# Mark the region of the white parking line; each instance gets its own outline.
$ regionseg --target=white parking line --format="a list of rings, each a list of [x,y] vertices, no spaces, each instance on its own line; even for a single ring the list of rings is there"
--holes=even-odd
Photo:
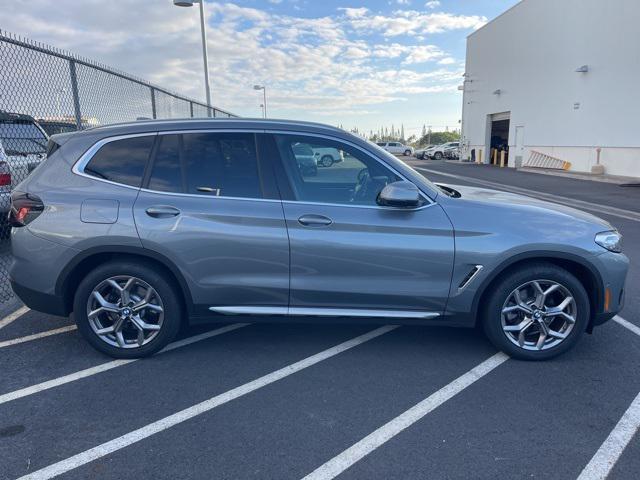
[[[611,207],[607,206],[561,196],[540,192],[518,187],[505,185],[481,179],[443,172],[437,170],[420,167],[414,167],[415,169],[433,174],[457,179],[474,183],[495,189],[514,193],[578,208],[614,216],[634,221],[640,222],[640,213],[615,207]]]
[[[462,391],[506,361],[510,357],[500,352],[491,357],[409,409],[362,439],[306,476],[302,480],[327,480],[335,478],[364,457],[375,450],[429,413]]]
[[[0,404],[21,398],[84,378],[92,376],[136,361],[140,359],[122,359],[108,362],[47,381],[4,394],[0,396]],[[246,326],[250,324],[233,324],[218,329],[207,332],[172,343],[158,353],[161,353],[169,351],[206,339],[217,336]]]
[[[75,330],[77,329],[77,325],[70,325],[62,327],[42,332],[21,337],[3,341],[0,341],[0,348],[2,348],[14,345],[19,344],[46,337]]]
[[[0,319],[0,329],[4,328],[5,327],[26,313],[31,309],[27,308],[29,307],[23,306],[4,318]]]
[[[637,335],[640,336],[640,327],[639,327],[632,323],[617,315],[612,319],[616,322],[622,326],[626,328]]]
[[[639,393],[591,460],[583,470],[577,480],[605,480],[640,427],[640,395]]]
[[[21,480],[36,480],[50,479],[133,444],[229,402],[337,355],[397,328],[399,326],[386,326],[371,331],[294,363],[197,404],[105,443],[22,477]]]

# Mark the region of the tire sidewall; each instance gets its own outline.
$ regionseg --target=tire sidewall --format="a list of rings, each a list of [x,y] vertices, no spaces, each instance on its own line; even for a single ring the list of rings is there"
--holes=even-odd
[[[175,286],[165,278],[161,272],[149,265],[143,264],[132,264],[121,262],[110,262],[97,267],[86,276],[79,284],[74,299],[74,318],[79,331],[92,346],[103,353],[116,358],[137,358],[149,356],[160,350],[174,339],[180,327],[182,319],[182,306]],[[164,310],[164,316],[162,328],[153,340],[139,348],[124,349],[112,346],[100,339],[90,326],[86,310],[87,302],[92,291],[101,282],[116,275],[126,275],[138,277],[153,287],[162,299]]]
[[[552,358],[568,351],[577,343],[586,329],[590,318],[590,303],[587,293],[580,281],[573,275],[567,271],[554,265],[541,264],[541,265],[527,267],[509,274],[497,284],[485,307],[483,322],[484,330],[490,341],[498,348],[512,357],[524,360],[544,360]],[[559,283],[568,289],[575,301],[578,312],[574,326],[568,337],[558,345],[547,350],[535,351],[525,350],[512,343],[503,332],[501,322],[501,312],[505,301],[514,289],[532,280],[551,280]]]

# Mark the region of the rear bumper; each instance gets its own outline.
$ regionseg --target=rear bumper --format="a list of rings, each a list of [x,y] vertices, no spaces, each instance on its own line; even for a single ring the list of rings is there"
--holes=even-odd
[[[46,294],[26,287],[10,279],[11,286],[15,294],[26,306],[33,310],[52,315],[62,316],[66,316],[70,313],[66,308],[63,299],[55,295]]]

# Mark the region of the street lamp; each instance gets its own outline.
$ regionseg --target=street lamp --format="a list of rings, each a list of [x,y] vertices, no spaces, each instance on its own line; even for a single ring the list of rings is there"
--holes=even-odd
[[[263,102],[264,108],[263,110],[264,118],[267,118],[267,110],[266,91],[266,86],[262,85],[255,85],[253,86],[254,90],[262,90],[263,92]]]
[[[264,103],[260,104],[261,112],[262,112],[262,116],[266,118],[265,116],[264,109],[264,104],[262,104]]]
[[[209,78],[208,57],[207,46],[206,31],[204,7],[205,0],[174,0],[174,5],[182,7],[192,7],[194,3],[199,3],[201,30],[202,44],[204,67],[205,80],[206,102],[208,107],[211,107],[211,96]],[[208,115],[210,112],[208,108]]]

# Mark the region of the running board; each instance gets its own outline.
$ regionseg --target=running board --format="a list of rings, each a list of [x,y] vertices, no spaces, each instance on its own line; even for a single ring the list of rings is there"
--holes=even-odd
[[[213,306],[208,309],[213,312],[228,315],[278,315],[301,316],[342,317],[388,318],[399,319],[432,319],[440,316],[440,314],[435,312],[393,310],[357,309],[302,307],[283,307],[261,306]]]

